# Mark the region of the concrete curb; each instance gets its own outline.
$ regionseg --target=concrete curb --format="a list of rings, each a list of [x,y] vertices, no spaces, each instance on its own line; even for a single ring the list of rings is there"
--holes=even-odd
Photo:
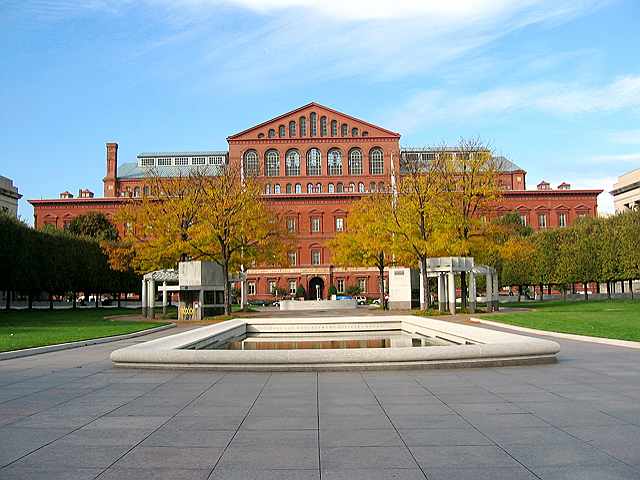
[[[470,320],[491,326],[499,327],[523,332],[571,340],[602,344],[636,349],[640,349],[640,342],[612,339],[601,337],[596,337],[542,330],[533,329],[525,327],[516,326],[504,323],[490,321],[475,317],[470,317]]]
[[[5,360],[30,356],[64,350],[99,344],[108,343],[142,336],[176,327],[176,324],[170,322],[170,324],[127,334],[83,340],[65,343],[17,350],[5,352],[0,352],[0,361]]]

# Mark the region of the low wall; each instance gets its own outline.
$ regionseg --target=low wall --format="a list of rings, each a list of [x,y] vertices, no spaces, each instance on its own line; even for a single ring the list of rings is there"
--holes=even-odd
[[[305,301],[285,300],[280,301],[280,310],[293,311],[311,311],[334,310],[353,309],[357,308],[357,303],[355,299],[349,299],[347,300],[309,300]]]

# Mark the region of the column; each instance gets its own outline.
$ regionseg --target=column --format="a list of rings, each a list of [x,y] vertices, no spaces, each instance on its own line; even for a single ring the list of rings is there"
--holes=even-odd
[[[148,290],[147,294],[148,306],[149,318],[154,318],[155,296],[155,282],[152,277],[148,282]]]
[[[492,311],[492,307],[493,289],[492,283],[493,275],[491,271],[487,271],[486,276],[486,293],[485,297],[486,299],[487,311],[490,312]]]
[[[146,317],[147,313],[147,297],[146,293],[147,289],[146,281],[143,276],[143,278],[141,284],[141,303],[142,313],[143,317]]]
[[[456,315],[456,297],[455,276],[455,272],[448,272],[448,294],[449,310],[452,315]]]
[[[446,301],[447,303],[446,297],[447,299],[446,290],[446,278],[443,273],[439,273],[437,278],[438,282],[438,308],[440,312],[446,312],[447,308]]]
[[[499,285],[497,273],[494,269],[493,274],[493,279],[492,283],[493,287],[493,310],[498,312],[499,308]]]
[[[468,281],[469,309],[470,313],[475,313],[476,309],[477,296],[476,291],[476,283],[475,274],[471,269],[468,273]]]
[[[162,299],[163,311],[163,315],[166,315],[167,311],[167,282],[165,281],[163,281],[163,290]]]

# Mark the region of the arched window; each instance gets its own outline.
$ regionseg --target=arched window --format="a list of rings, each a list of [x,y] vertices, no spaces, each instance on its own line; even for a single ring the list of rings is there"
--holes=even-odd
[[[385,186],[384,182],[379,182],[378,187],[378,191],[383,192],[385,191]]]
[[[292,184],[288,183],[285,188],[286,193],[292,193]]]
[[[375,148],[370,151],[370,174],[375,175],[380,175],[384,173],[384,162],[383,153],[380,148]]]
[[[360,175],[363,173],[362,162],[362,153],[360,149],[354,148],[349,153],[349,175]]]
[[[145,185],[143,189],[143,192],[144,196],[149,196],[150,194],[150,187],[147,185]]]
[[[357,127],[353,127],[351,131],[351,136],[353,137],[357,137],[358,135],[358,129]]]
[[[371,182],[370,184],[369,191],[372,192],[376,192],[377,188],[376,189],[376,184],[375,182]]]
[[[133,190],[133,197],[140,197],[140,187],[136,186]]]
[[[341,127],[341,136],[343,137],[347,137],[348,135],[348,128],[347,124],[342,124]]]
[[[258,136],[259,139],[263,139],[265,137],[264,133],[259,133]]]
[[[271,194],[271,184],[267,183],[265,186],[265,194]]]
[[[295,137],[296,135],[296,122],[292,120],[289,123],[289,137]]]
[[[280,194],[281,192],[281,188],[280,184],[275,184],[274,189],[274,194]]]
[[[287,152],[285,162],[285,174],[288,176],[300,176],[300,155],[298,150],[292,149]]]
[[[353,193],[354,191],[355,193],[355,183],[353,182],[352,181],[349,185],[349,192]]]
[[[308,151],[307,156],[307,175],[312,176],[318,176],[322,174],[321,152],[317,148],[313,148]]]
[[[306,189],[307,187],[307,193],[313,193],[313,185],[312,183],[308,183]]]
[[[317,114],[313,111],[310,115],[310,128],[311,136],[317,136]]]
[[[336,137],[337,135],[337,122],[336,120],[332,120],[331,123],[331,135],[332,137]]]
[[[320,119],[320,124],[321,136],[327,136],[327,120],[326,116],[322,116]]]
[[[315,187],[316,194],[317,193],[322,193],[322,184],[318,183],[317,183]]]
[[[333,149],[328,152],[328,171],[329,175],[342,175],[343,171],[342,166],[342,159],[340,150],[336,149]]]
[[[278,135],[280,138],[284,138],[285,136],[285,127],[284,125],[280,125],[278,128]]]
[[[275,138],[275,129],[272,128],[268,130],[268,138]]]
[[[330,193],[334,193],[335,190],[334,185],[333,183],[329,183],[328,186],[328,192]]]
[[[295,184],[295,193],[298,194],[302,193],[302,187],[300,183],[296,183],[298,184]]]
[[[256,150],[250,150],[244,153],[244,174],[247,176],[257,176],[259,173],[259,169],[258,156]]]
[[[268,150],[265,155],[265,176],[278,176],[279,174],[280,163],[279,162],[279,153],[275,150]]]
[[[368,131],[363,131],[362,133],[362,137],[368,137]]]
[[[299,125],[300,135],[301,137],[305,137],[307,134],[307,126],[306,117],[302,116],[299,120]]]
[[[344,192],[344,188],[342,183],[338,182],[336,186],[336,192],[338,193],[342,193]]]
[[[365,187],[364,183],[360,182],[358,185],[358,192],[361,193],[365,193]]]

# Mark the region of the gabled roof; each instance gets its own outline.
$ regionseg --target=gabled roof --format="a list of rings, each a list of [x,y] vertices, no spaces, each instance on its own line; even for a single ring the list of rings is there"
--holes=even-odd
[[[227,141],[236,139],[241,136],[245,135],[250,132],[264,127],[272,123],[275,123],[284,118],[297,113],[303,110],[311,108],[317,108],[333,114],[338,115],[367,126],[381,131],[390,136],[400,138],[400,134],[370,123],[363,120],[325,106],[315,102],[311,102],[307,104],[285,113],[242,131],[227,137]]]

